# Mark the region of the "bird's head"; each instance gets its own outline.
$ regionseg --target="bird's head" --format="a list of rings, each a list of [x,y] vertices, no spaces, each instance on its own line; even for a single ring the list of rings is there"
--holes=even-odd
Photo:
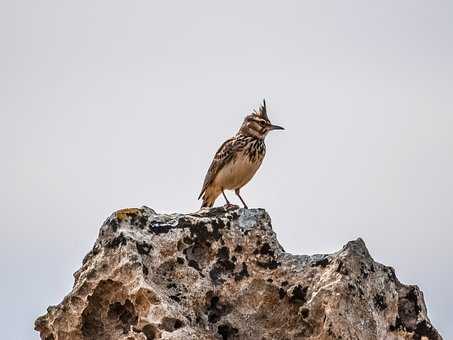
[[[280,126],[272,124],[269,119],[267,113],[265,100],[263,100],[263,104],[259,107],[258,111],[253,111],[252,114],[246,116],[242,125],[238,133],[245,135],[250,136],[257,138],[264,139],[268,132],[274,130],[284,130],[284,128]]]

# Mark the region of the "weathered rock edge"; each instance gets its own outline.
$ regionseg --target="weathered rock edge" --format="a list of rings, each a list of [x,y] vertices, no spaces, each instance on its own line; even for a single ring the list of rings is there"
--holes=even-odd
[[[285,252],[278,242],[267,213],[261,209],[215,208],[191,214],[158,214],[150,208],[120,210],[109,217],[103,225],[93,249],[84,258],[82,267],[74,274],[75,282],[72,290],[59,305],[49,307],[46,314],[36,319],[35,328],[44,340],[85,339],[337,339],[442,339],[429,321],[423,295],[417,286],[402,285],[397,279],[393,269],[373,261],[362,239],[351,241],[338,252],[328,255],[293,255]]]

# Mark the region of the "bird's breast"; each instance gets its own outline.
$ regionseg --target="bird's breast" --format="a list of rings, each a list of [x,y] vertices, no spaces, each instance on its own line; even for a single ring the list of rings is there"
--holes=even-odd
[[[240,188],[249,182],[260,166],[264,157],[264,153],[251,158],[249,154],[245,150],[237,155],[228,163],[221,169],[216,177],[216,184],[222,188],[232,190]]]

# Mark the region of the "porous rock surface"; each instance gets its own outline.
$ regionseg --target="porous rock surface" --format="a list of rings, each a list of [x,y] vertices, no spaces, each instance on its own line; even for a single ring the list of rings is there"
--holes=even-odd
[[[82,267],[74,274],[75,282],[72,290],[59,305],[49,307],[47,313],[36,320],[35,327],[42,339],[50,340],[105,339],[268,339],[442,339],[429,321],[422,293],[416,286],[403,285],[397,280],[393,268],[374,262],[361,239],[349,242],[337,253],[326,255],[293,255],[285,252],[278,242],[267,213],[261,209],[216,208],[203,210],[192,214],[158,214],[148,207],[137,209],[127,209],[116,212],[104,223],[94,246],[84,259]]]

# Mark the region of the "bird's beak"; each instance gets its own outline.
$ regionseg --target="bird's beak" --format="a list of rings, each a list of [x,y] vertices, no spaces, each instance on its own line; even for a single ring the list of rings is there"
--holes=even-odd
[[[282,127],[277,125],[271,125],[270,128],[270,130],[286,130]]]

